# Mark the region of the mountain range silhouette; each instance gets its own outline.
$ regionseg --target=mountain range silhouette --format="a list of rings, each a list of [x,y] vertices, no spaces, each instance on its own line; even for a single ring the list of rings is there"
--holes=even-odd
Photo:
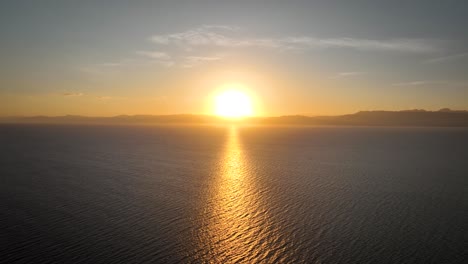
[[[417,109],[397,111],[362,111],[352,114],[333,116],[316,116],[294,115],[271,117],[247,117],[239,119],[228,119],[220,117],[207,115],[184,114],[170,115],[122,115],[110,117],[92,117],[72,115],[58,116],[0,117],[0,123],[35,124],[89,124],[112,125],[135,125],[170,124],[209,124],[242,123],[256,125],[314,125],[319,126],[323,125],[328,126],[424,126],[447,127],[468,127],[468,111],[464,110],[452,110],[448,108],[444,108],[437,111],[428,111],[421,109]]]

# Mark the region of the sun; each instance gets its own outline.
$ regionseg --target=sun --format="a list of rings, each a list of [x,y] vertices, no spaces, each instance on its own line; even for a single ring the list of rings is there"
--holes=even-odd
[[[237,90],[226,90],[218,94],[215,98],[215,114],[219,116],[230,118],[239,118],[248,116],[252,116],[253,112],[251,98],[245,93],[241,91]]]

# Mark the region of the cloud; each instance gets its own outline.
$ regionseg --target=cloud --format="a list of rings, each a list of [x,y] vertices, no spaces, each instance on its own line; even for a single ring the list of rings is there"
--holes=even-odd
[[[178,66],[185,68],[189,68],[208,62],[221,60],[223,58],[220,56],[188,56],[176,57],[174,58],[167,53],[163,52],[145,51],[138,51],[137,54],[143,55],[150,58],[155,62],[159,64],[167,67]]]
[[[158,51],[139,50],[135,53],[148,58],[142,63],[152,63],[167,67],[175,66],[189,68],[206,63],[221,60],[223,57],[207,53],[211,49],[216,47],[229,49],[240,48],[256,48],[285,51],[291,50],[296,51],[301,51],[319,49],[348,49],[374,51],[386,51],[416,53],[428,53],[438,51],[441,46],[441,42],[418,39],[369,39],[342,37],[332,38],[321,38],[309,36],[289,36],[271,37],[267,36],[259,37],[249,37],[244,34],[239,27],[228,25],[202,25],[196,28],[176,33],[154,35],[150,37],[150,41],[157,45]],[[80,68],[83,72],[99,75],[112,74],[129,64],[131,60],[114,63],[102,63]],[[343,72],[332,78],[340,78],[366,74],[362,72]],[[440,61],[458,57],[468,56],[468,53],[433,59],[432,61]]]
[[[100,100],[108,100],[113,98],[110,96],[97,96],[96,98]]]
[[[161,45],[174,45],[182,48],[189,49],[198,46],[209,46],[228,47],[232,48],[239,47],[255,47],[277,49],[306,49],[329,48],[343,48],[363,50],[391,51],[421,53],[435,52],[439,48],[432,42],[421,39],[388,39],[384,40],[349,38],[344,37],[338,38],[319,38],[308,36],[289,36],[276,38],[266,37],[259,38],[255,37],[246,38],[239,36],[237,27],[206,25],[197,28],[178,33],[155,35],[150,38],[152,42]]]
[[[211,56],[213,57],[205,56],[189,56],[184,58],[184,62],[182,63],[182,67],[186,68],[190,68],[206,62],[218,61],[222,59],[222,57],[218,56]]]
[[[203,25],[203,26],[190,30],[184,31],[184,32],[161,35],[155,35],[150,38],[151,41],[157,44],[162,44],[164,45],[173,44],[180,46],[178,47],[185,46],[216,45],[217,46],[235,46],[242,45],[239,41],[229,37],[225,34],[228,32],[238,31],[240,29],[237,27],[221,25]]]
[[[468,83],[463,81],[459,81],[441,80],[437,80],[433,81],[429,80],[417,80],[419,81],[415,81],[396,83],[392,84],[392,86],[408,86],[406,87],[413,86],[421,86],[434,85],[438,85],[446,87],[468,87]]]
[[[154,51],[139,51],[136,53],[142,55],[155,59],[162,59],[166,60],[170,59],[170,57],[167,53]]]
[[[203,25],[199,28],[208,29],[218,29],[230,31],[239,31],[241,28],[237,26],[225,25]]]
[[[323,38],[301,37],[290,37],[283,40],[287,43],[294,44],[298,44],[313,48],[347,48],[363,50],[397,51],[402,52],[413,52],[418,53],[433,52],[438,49],[433,45],[424,40],[416,39],[395,39],[379,40],[367,39],[345,38]]]
[[[433,82],[427,81],[412,81],[411,82],[407,82],[395,83],[391,85],[393,86],[419,86],[432,83]]]
[[[96,66],[107,67],[116,67],[124,65],[120,62],[118,63],[104,63],[96,64]]]
[[[337,73],[335,76],[331,77],[335,79],[340,78],[344,78],[349,77],[358,76],[366,74],[366,72],[339,72],[341,73]]]
[[[83,93],[75,92],[64,92],[66,93],[62,93],[61,95],[67,97],[76,97],[83,96]]]
[[[166,44],[164,45],[172,44],[176,45],[180,47],[189,46],[197,46],[208,45],[230,47],[241,46],[245,46],[250,44],[242,40],[237,40],[224,35],[219,33],[208,31],[202,28],[203,29],[192,30],[184,32],[167,35],[162,35],[154,36],[150,39],[154,42],[158,44]]]
[[[137,54],[145,56],[151,58],[153,62],[157,63],[166,67],[170,67],[174,65],[175,63],[170,55],[164,52],[154,51],[137,51]]]
[[[445,56],[434,58],[424,61],[426,63],[439,63],[451,61],[466,58],[468,58],[468,51],[467,53],[463,53],[446,56]]]
[[[151,37],[152,41],[157,44],[167,45],[171,44],[183,48],[187,49],[188,47],[203,46],[235,47],[259,47],[280,48],[286,46],[281,40],[265,38],[244,39],[231,36],[221,33],[209,30],[205,27],[201,27],[196,29],[190,30],[184,32],[165,35],[156,35]]]
[[[79,68],[80,71],[85,73],[99,75],[104,74],[108,74],[114,72],[120,68],[121,67],[125,66],[128,62],[128,60],[123,60],[125,61],[117,62],[96,63],[94,64],[88,65],[84,67]]]

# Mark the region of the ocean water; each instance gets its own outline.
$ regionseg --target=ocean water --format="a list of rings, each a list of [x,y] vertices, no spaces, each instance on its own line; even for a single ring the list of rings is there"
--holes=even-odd
[[[14,125],[0,125],[0,262],[7,263],[463,263],[467,261],[468,213],[468,130],[449,128],[362,128],[219,126],[146,126],[137,127]]]

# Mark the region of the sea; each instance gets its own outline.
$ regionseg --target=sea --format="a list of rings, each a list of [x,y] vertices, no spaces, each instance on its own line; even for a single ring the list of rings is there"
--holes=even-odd
[[[247,126],[249,125],[216,125],[114,126],[58,125],[0,125],[0,263],[369,263],[468,263],[468,129],[458,128]]]

